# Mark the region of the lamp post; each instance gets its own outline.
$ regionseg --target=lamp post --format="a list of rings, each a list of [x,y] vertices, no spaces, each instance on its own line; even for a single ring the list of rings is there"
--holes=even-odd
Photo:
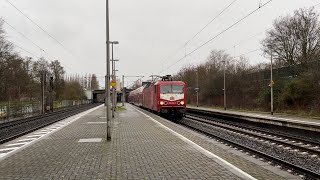
[[[107,118],[107,140],[111,140],[111,124],[110,103],[110,62],[109,37],[109,0],[106,0],[106,62],[106,69],[107,73],[105,79],[105,89],[106,93],[105,98],[105,102]]]

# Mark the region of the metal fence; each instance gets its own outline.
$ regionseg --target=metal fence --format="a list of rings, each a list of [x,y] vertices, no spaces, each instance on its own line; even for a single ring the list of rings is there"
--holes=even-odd
[[[41,114],[41,110],[42,110],[40,101],[22,101],[20,102],[0,102],[0,122],[8,121],[32,116]],[[60,101],[54,101],[53,106],[53,111],[68,107],[77,106],[85,104],[89,104],[93,102],[90,100],[64,100]]]

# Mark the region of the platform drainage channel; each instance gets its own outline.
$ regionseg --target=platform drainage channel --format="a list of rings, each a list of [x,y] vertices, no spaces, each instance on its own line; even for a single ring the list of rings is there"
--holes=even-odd
[[[92,138],[88,139],[81,139],[77,142],[83,143],[87,142],[88,143],[92,143],[101,142],[102,140],[102,138]]]

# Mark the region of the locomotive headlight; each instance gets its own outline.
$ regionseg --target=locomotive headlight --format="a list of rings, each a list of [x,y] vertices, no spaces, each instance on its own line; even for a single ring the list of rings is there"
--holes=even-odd
[[[160,101],[160,105],[164,105],[164,102],[162,101]]]
[[[183,105],[184,105],[184,101],[181,101],[180,104]]]

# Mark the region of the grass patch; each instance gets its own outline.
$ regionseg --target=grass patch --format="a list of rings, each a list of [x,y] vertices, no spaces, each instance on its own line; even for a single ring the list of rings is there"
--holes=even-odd
[[[118,106],[117,105],[116,110],[125,110],[127,109],[123,106]]]

